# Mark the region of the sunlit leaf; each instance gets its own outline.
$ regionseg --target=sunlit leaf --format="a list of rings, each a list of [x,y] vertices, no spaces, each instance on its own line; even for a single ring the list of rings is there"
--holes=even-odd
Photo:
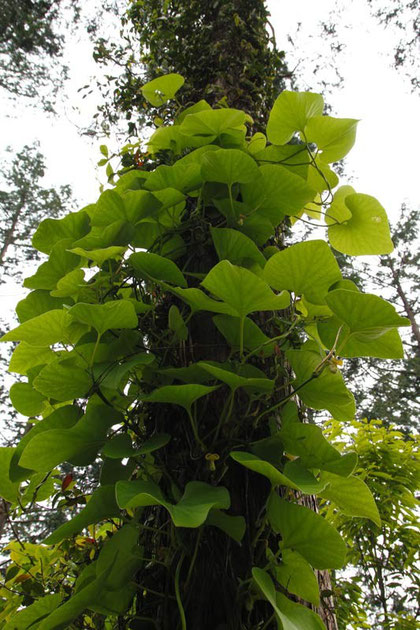
[[[315,240],[294,244],[272,256],[267,262],[264,269],[264,278],[274,289],[288,289],[298,295],[304,294],[309,301],[318,304],[323,304],[329,288],[333,283],[341,279],[341,273],[335,258],[327,244],[320,240]]]
[[[309,92],[293,92],[285,90],[278,96],[270,113],[267,128],[267,136],[269,141],[274,144],[282,145],[287,143],[292,137],[296,131],[304,131],[306,124],[311,117],[318,116],[322,114],[324,103],[323,99],[321,95]]]
[[[141,89],[143,95],[149,103],[156,107],[160,107],[173,98],[178,90],[181,88],[184,83],[184,78],[180,75],[175,73],[171,73],[159,77],[143,85]]]

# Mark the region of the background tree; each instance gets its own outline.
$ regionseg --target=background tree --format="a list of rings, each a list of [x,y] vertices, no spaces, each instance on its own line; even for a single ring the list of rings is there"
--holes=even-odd
[[[419,590],[420,574],[418,560],[419,537],[416,525],[418,505],[415,495],[418,488],[420,472],[420,463],[418,447],[418,436],[403,434],[394,427],[385,427],[381,421],[353,421],[347,428],[336,422],[329,423],[330,430],[336,439],[342,440],[342,449],[354,449],[358,454],[360,471],[374,494],[382,520],[381,528],[366,520],[359,521],[338,513],[331,507],[324,507],[327,518],[340,530],[349,547],[349,563],[355,572],[353,578],[347,573],[335,579],[335,585],[339,628],[343,630],[360,630],[364,628],[375,628],[383,630],[416,630],[420,613]]]

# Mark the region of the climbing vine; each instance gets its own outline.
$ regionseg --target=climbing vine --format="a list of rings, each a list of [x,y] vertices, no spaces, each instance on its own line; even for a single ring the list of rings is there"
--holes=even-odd
[[[121,174],[114,188],[104,191],[96,203],[59,220],[47,219],[37,228],[32,245],[49,257],[24,284],[32,292],[16,306],[20,324],[1,339],[17,343],[9,369],[28,378],[10,389],[15,409],[33,419],[33,426],[15,448],[2,448],[0,492],[16,515],[24,511],[27,493],[58,497],[69,518],[37,547],[20,541],[10,543],[11,562],[2,591],[4,628],[49,630],[68,627],[123,628],[274,628],[310,630],[325,627],[316,612],[324,599],[313,570],[340,569],[346,561],[346,545],[337,530],[323,517],[302,504],[305,495],[318,495],[335,510],[381,524],[378,510],[366,483],[354,473],[358,456],[353,452],[343,454],[325,438],[319,426],[304,423],[304,406],[326,411],[338,422],[352,421],[356,405],[339,372],[342,359],[358,356],[398,358],[403,354],[397,327],[410,325],[385,299],[362,292],[340,272],[333,250],[351,255],[386,254],[393,248],[385,211],[375,198],[339,184],[330,164],[342,159],[354,145],[357,121],[323,116],[324,101],[318,94],[284,92],[275,100],[265,133],[252,133],[253,119],[238,108],[212,107],[204,100],[179,110],[173,124],[160,125],[149,140],[147,164]],[[329,242],[317,238],[283,248],[279,224],[287,217],[321,219]],[[90,496],[82,497],[70,479],[61,481],[56,467],[66,461],[77,470],[99,460],[102,466],[100,481]],[[143,86],[141,95],[154,107],[162,107],[183,88],[183,77],[170,73]]]

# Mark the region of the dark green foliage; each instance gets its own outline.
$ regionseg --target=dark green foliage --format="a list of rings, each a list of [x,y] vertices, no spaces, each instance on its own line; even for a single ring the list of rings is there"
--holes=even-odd
[[[283,77],[288,74],[283,53],[275,49],[273,39],[266,30],[268,13],[262,0],[192,0],[188,3],[181,0],[137,0],[131,3],[123,20],[122,41],[109,43],[105,38],[97,42],[95,57],[99,63],[115,65],[121,69],[121,75],[116,68],[103,86],[107,102],[99,107],[106,123],[115,123],[122,113],[127,120],[129,135],[135,135],[145,121],[150,121],[158,112],[146,107],[140,88],[147,81],[166,73],[175,72],[185,77],[186,83],[177,103],[170,103],[166,113],[170,119],[178,107],[194,103],[204,98],[212,105],[219,101],[244,110],[254,118],[256,128],[260,128],[266,119],[275,97],[283,86]]]

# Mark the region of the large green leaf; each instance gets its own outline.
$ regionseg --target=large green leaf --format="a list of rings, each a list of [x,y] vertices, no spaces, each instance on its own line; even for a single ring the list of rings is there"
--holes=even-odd
[[[44,396],[33,388],[29,383],[14,383],[10,390],[10,397],[12,404],[18,412],[25,416],[38,416],[44,409],[46,400]]]
[[[267,572],[259,568],[252,568],[252,575],[255,582],[261,591],[265,599],[270,603],[273,608],[276,618],[280,625],[281,630],[325,630],[325,627],[320,618],[310,609],[300,604],[293,602],[280,593],[276,592],[272,579]]]
[[[24,341],[31,345],[40,346],[38,345],[47,346],[57,343],[66,339],[67,332],[70,319],[64,310],[53,309],[26,321],[19,326],[5,334],[0,341]]]
[[[337,289],[329,293],[326,298],[326,303],[340,321],[344,322],[348,328],[348,333],[362,341],[367,341],[374,340],[381,336],[390,329],[402,326],[410,326],[410,322],[408,318],[399,316],[393,305],[376,295],[360,293],[343,289]]]
[[[222,364],[214,362],[208,362],[201,361],[197,365],[217,379],[225,383],[234,391],[239,388],[247,388],[265,393],[273,391],[274,385],[274,381],[266,378],[252,377],[248,377],[242,376],[228,369]]]
[[[281,441],[287,454],[298,456],[305,467],[319,469],[332,472],[338,475],[347,476],[353,472],[357,462],[357,456],[354,452],[343,455],[326,440],[320,427],[313,424],[309,424],[298,422],[292,422],[283,427],[277,434]]]
[[[307,561],[297,552],[290,549],[282,549],[282,563],[274,569],[276,578],[279,583],[291,593],[309,602],[315,606],[319,606],[320,600],[318,582],[313,570]]]
[[[377,506],[369,488],[359,477],[351,476],[346,478],[330,473],[323,472],[322,477],[323,481],[329,485],[321,492],[321,496],[329,501],[333,501],[342,512],[347,515],[367,518],[374,522],[378,527],[381,527],[381,520]]]
[[[341,373],[329,371],[328,365],[318,376],[312,377],[321,360],[320,355],[312,350],[287,350],[286,355],[296,375],[295,389],[299,387],[298,395],[305,404],[315,409],[327,409],[335,419],[345,421],[351,420],[355,414],[355,402],[352,394],[345,386]]]
[[[57,281],[56,288],[49,293],[54,297],[70,297],[76,302],[84,291],[84,290],[89,289],[87,284],[84,279],[85,273],[82,269],[73,269]],[[77,249],[71,251],[76,251]]]
[[[205,181],[224,183],[231,187],[233,183],[248,183],[258,179],[260,173],[255,160],[244,152],[237,149],[220,149],[220,150],[206,153],[202,159],[201,173]]]
[[[165,500],[158,485],[153,482],[145,481],[121,481],[116,484],[116,493],[118,505],[124,509],[144,506],[161,505],[167,509],[170,514],[175,526],[193,528],[198,527],[204,523],[208,516],[209,512],[212,508],[221,509],[228,509],[230,505],[230,498],[227,489],[223,487],[215,487],[202,482],[194,481],[188,483],[180,500],[175,505]]]
[[[33,385],[36,390],[45,396],[52,399],[64,402],[85,396],[93,385],[92,377],[88,370],[76,366],[71,359],[66,360],[59,360],[51,362],[42,369],[33,381]]]
[[[4,630],[27,630],[31,628],[37,628],[44,618],[57,608],[63,599],[63,594],[57,593],[58,594],[47,595],[35,601],[27,607],[15,613],[10,621],[4,626]]]
[[[242,318],[255,311],[273,311],[286,309],[290,302],[288,292],[283,292],[279,295],[275,295],[264,281],[248,270],[238,266],[232,265],[229,261],[225,260],[218,263],[207,275],[202,284],[207,290],[230,306],[238,317]]]
[[[269,141],[274,144],[282,145],[287,143],[292,137],[297,130],[303,132],[308,121],[312,117],[321,115],[324,107],[324,102],[321,95],[309,92],[293,92],[284,90],[277,98],[271,111],[267,126],[267,136]]]
[[[24,286],[28,288],[37,289],[51,290],[55,289],[58,281],[71,271],[80,266],[81,262],[81,257],[67,250],[72,245],[72,240],[66,239],[57,243],[52,249],[48,260],[40,265],[34,275],[29,277],[24,280]]]
[[[185,385],[170,385],[161,387],[156,389],[148,395],[143,395],[142,400],[149,402],[172,404],[180,405],[190,412],[193,403],[201,397],[209,394],[218,388],[218,386],[207,386],[199,384],[187,384]]]
[[[120,510],[115,499],[115,487],[111,485],[100,487],[92,494],[87,504],[76,517],[60,526],[51,534],[45,539],[44,544],[56,544],[62,540],[80,532],[86,527],[93,523],[98,523],[106,518],[120,518]]]
[[[365,194],[357,193],[349,186],[341,187],[335,194],[333,202],[326,214],[326,222],[329,226],[328,234],[331,245],[337,250],[345,254],[357,256],[361,255],[388,254],[392,252],[394,248],[391,238],[386,212],[379,202],[373,197]]]
[[[224,108],[216,110],[207,110],[187,115],[180,125],[180,131],[184,136],[191,137],[196,137],[203,140],[204,143],[211,143],[223,133],[233,130],[239,130],[244,138],[246,129],[244,124],[246,117],[245,113],[239,110]]]
[[[262,459],[250,453],[239,451],[234,451],[229,454],[232,458],[243,466],[266,477],[270,481],[273,486],[277,486],[282,485],[307,494],[313,494],[318,492],[325,486],[318,483],[316,479],[310,473],[305,477],[301,476],[300,478],[291,479],[287,475],[282,473],[273,465],[269,462]]]
[[[304,294],[309,301],[318,304],[323,304],[327,293],[330,286],[341,279],[341,273],[335,258],[325,241],[315,240],[295,244],[273,255],[267,262],[264,269],[264,278],[274,289],[288,289],[298,295]]]
[[[184,193],[196,190],[202,183],[201,168],[199,163],[187,162],[184,157],[170,166],[164,165],[158,166],[157,169],[151,172],[144,187],[151,191],[158,191],[167,188],[172,188]],[[213,149],[218,149],[214,145]]]
[[[321,516],[310,509],[284,500],[273,492],[270,497],[268,505],[268,518],[273,529],[282,536],[282,548],[297,551],[316,569],[338,569],[342,567],[345,561],[346,553],[346,545],[338,532]]]
[[[50,310],[57,310],[62,308],[63,304],[63,299],[51,296],[49,291],[43,290],[36,290],[29,293],[24,299],[19,301],[16,307],[16,312],[20,323],[23,323]]]
[[[21,439],[14,451],[10,463],[10,479],[13,481],[20,481],[26,479],[33,474],[33,470],[24,468],[19,465],[19,461],[24,449],[34,437],[40,433],[54,429],[68,429],[75,425],[83,412],[77,406],[63,406],[52,413],[43,420],[36,423]],[[37,461],[37,455],[42,458],[43,448],[43,442],[41,439],[34,450],[34,461]],[[49,471],[55,464],[51,468],[47,468]]]
[[[9,372],[14,372],[25,375],[34,367],[48,363],[54,360],[56,356],[54,352],[48,346],[32,346],[24,340],[14,349],[9,365]]]
[[[193,313],[199,311],[207,311],[217,313],[225,314],[233,316],[237,315],[236,310],[228,304],[212,299],[199,289],[195,288],[181,289],[183,288],[173,287],[168,287],[166,288],[176,295],[182,300],[189,305]]]
[[[64,239],[69,239],[73,242],[88,233],[89,229],[89,217],[86,212],[82,211],[75,213],[70,213],[61,219],[46,219],[41,222],[32,239],[33,246],[38,250],[44,253],[49,254],[56,243]]]
[[[313,116],[307,123],[305,130],[306,140],[311,143],[315,143],[322,152],[322,157],[323,161],[328,163],[335,162],[344,158],[354,145],[358,120],[352,119],[336,118],[328,116]]]
[[[129,329],[134,328],[138,325],[138,320],[134,305],[130,300],[120,300],[110,301],[103,304],[93,304],[79,303],[72,307],[68,312],[73,319],[93,327],[101,336],[106,330],[119,329]]]
[[[136,190],[120,194],[114,190],[107,190],[101,194],[95,207],[95,211],[91,220],[92,226],[98,228],[105,228],[113,224],[118,221],[126,222],[134,225],[141,220],[157,211],[163,205],[151,192],[143,190]],[[123,245],[123,243],[116,242],[111,245]],[[76,245],[84,247],[79,240]]]
[[[264,268],[266,261],[264,256],[252,240],[237,230],[228,228],[211,228],[211,235],[220,261],[221,260],[227,259],[233,264],[244,266],[249,266],[253,264],[257,264]]]
[[[275,341],[270,342],[270,338],[266,336],[258,326],[249,318],[244,318],[243,343],[244,349],[252,351],[262,346],[260,352],[260,356],[270,356],[274,350]],[[213,321],[219,331],[226,339],[231,346],[233,350],[239,350],[240,346],[240,324],[238,318],[227,315],[217,315],[213,317]]]
[[[391,329],[375,339],[365,338],[355,334],[350,336],[344,343],[339,345],[341,357],[373,357],[389,359],[400,359],[404,357],[404,351],[401,338],[397,329]],[[333,317],[324,322],[318,322],[317,329],[321,340],[327,348],[332,348],[336,340],[338,331],[343,322],[335,317]],[[344,326],[340,335],[341,340],[345,335],[348,327]]]
[[[317,192],[303,179],[280,164],[265,164],[259,167],[261,178],[250,184],[242,184],[241,188],[243,200],[248,207],[258,215],[268,218],[273,226],[277,226],[286,215],[296,215],[306,204],[314,199]]]
[[[143,85],[141,89],[143,95],[149,103],[156,107],[160,107],[173,98],[178,90],[181,88],[184,83],[184,78],[180,75],[176,73],[171,73],[159,77]]]
[[[138,252],[130,256],[129,261],[137,274],[144,278],[150,279],[154,281],[162,281],[185,288],[187,285],[186,281],[182,273],[174,262],[168,259],[153,253],[147,252]]]
[[[122,421],[121,415],[110,407],[90,402],[86,408],[86,412],[74,425],[74,419],[77,413],[74,407],[66,407],[67,413],[55,413],[55,418],[51,416],[37,425],[22,441],[18,448],[21,455],[19,463],[21,467],[43,472],[49,471],[64,461],[86,460],[88,462],[94,459],[100,447],[104,444],[109,427]]]

